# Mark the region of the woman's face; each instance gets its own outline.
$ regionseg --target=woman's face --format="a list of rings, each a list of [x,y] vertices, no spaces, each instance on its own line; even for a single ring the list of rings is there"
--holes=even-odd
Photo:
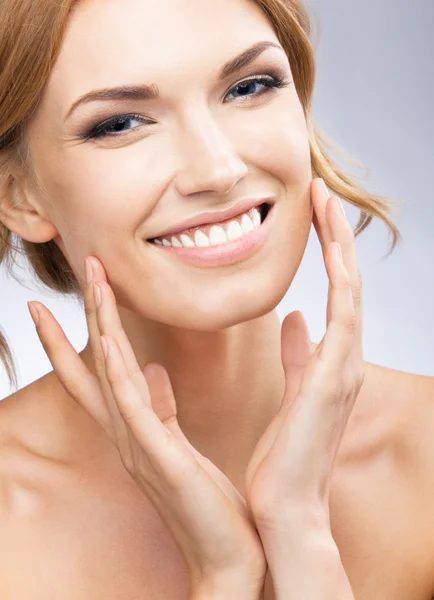
[[[292,281],[303,256],[311,224],[310,184],[312,177],[307,131],[303,111],[294,85],[288,60],[267,18],[256,4],[247,0],[89,0],[78,5],[71,16],[61,51],[29,129],[30,155],[42,190],[41,201],[58,233],[56,239],[80,282],[84,278],[84,258],[93,254],[101,260],[119,304],[153,321],[209,332],[267,314],[280,302]],[[207,267],[189,264],[167,250],[148,241],[189,218],[207,211],[223,211],[243,199],[269,196],[275,199],[273,224],[264,245],[249,257],[226,265]],[[122,86],[139,86],[152,84],[159,89],[159,98],[131,97],[83,102],[70,112],[77,99],[91,91]],[[219,79],[223,65],[257,42],[272,41],[280,47],[268,47],[251,62]],[[241,83],[255,76],[271,80],[277,76],[290,83],[282,88],[268,87],[259,82]],[[105,134],[93,138],[90,132],[105,122]],[[116,116],[122,116],[120,124],[106,122]]]

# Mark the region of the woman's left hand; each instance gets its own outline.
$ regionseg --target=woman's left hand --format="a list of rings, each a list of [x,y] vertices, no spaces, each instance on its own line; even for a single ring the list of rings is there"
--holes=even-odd
[[[330,196],[320,178],[311,183],[312,202],[315,210],[313,221],[321,244],[329,280],[326,334],[313,353],[308,330],[301,312],[296,311],[288,315],[282,323],[281,352],[286,384],[281,407],[257,444],[246,471],[246,501],[254,519],[262,541],[277,595],[284,597],[348,600],[354,598],[331,532],[329,512],[329,492],[333,464],[345,429],[365,376],[362,346],[362,320],[361,277],[357,263],[353,230],[339,206],[339,199]],[[338,246],[332,242],[341,244],[343,264],[334,253]]]

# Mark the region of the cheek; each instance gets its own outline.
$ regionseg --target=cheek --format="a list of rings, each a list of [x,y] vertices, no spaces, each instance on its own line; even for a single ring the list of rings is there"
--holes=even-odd
[[[266,119],[258,119],[254,134],[249,140],[249,159],[265,172],[270,174],[286,186],[304,186],[310,183],[312,178],[309,140],[304,113],[296,95],[295,98],[285,99],[278,105],[274,111],[268,111]]]
[[[38,160],[37,168],[40,182],[51,201],[51,217],[66,245],[81,243],[103,249],[106,240],[110,237],[109,245],[118,237],[134,233],[152,211],[158,199],[161,180],[156,179],[155,172],[144,160],[145,153],[140,153],[132,146],[112,151],[93,147],[88,150],[81,145],[69,150],[67,157],[64,153],[55,161]]]

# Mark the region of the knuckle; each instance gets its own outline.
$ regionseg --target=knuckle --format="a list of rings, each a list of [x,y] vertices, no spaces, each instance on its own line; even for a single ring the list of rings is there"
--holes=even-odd
[[[105,372],[105,363],[100,353],[99,353],[94,350],[92,352],[93,360],[95,367],[97,373],[100,374]]]
[[[130,378],[126,377],[122,374],[116,371],[109,371],[105,375],[107,380],[112,388],[112,392],[115,393],[122,394],[127,383]]]
[[[344,289],[353,291],[353,285],[351,281],[349,276],[347,275],[343,280],[341,284]]]
[[[360,300],[362,296],[363,286],[361,275],[359,270],[358,273],[355,284],[353,286],[353,295],[355,300],[358,301]]]
[[[84,309],[85,315],[89,316],[90,315],[94,313],[93,298],[93,286],[89,286],[85,289],[84,294]]]
[[[342,319],[342,325],[346,332],[353,336],[356,332],[357,328],[357,315],[353,312],[351,313],[343,316]]]

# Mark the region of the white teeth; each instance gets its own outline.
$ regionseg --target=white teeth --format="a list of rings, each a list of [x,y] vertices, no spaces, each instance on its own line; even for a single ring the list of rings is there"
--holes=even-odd
[[[228,240],[225,230],[220,226],[215,225],[217,226],[212,226],[209,233],[209,237],[211,245],[216,245],[226,243]]]
[[[247,215],[243,215],[241,222],[241,227],[244,233],[247,233],[255,228],[255,226],[251,218]],[[256,210],[255,213],[256,215]]]
[[[228,223],[227,231],[227,235],[229,240],[237,239],[238,238],[243,236],[243,231],[240,225],[237,221],[232,221]]]
[[[185,234],[181,234],[180,238],[182,243],[184,247],[195,247],[195,245],[193,241],[186,235]]]
[[[170,242],[167,238],[154,239],[154,243],[159,245],[179,247],[203,247],[214,246],[227,243],[229,241],[239,238],[257,228],[261,225],[261,218],[259,208],[254,208],[242,216],[241,220],[241,224],[235,220],[231,221],[224,227],[217,225],[213,225],[209,231],[209,236],[199,229],[194,232],[194,242],[187,234],[180,234],[179,239],[173,235]]]
[[[195,245],[198,247],[205,247],[210,246],[210,242],[206,234],[200,230],[197,230],[194,235],[195,241]]]
[[[183,245],[177,238],[173,236],[171,239],[171,242],[172,246],[179,247],[183,247]]]
[[[255,210],[253,214],[253,223],[255,227],[259,227],[261,223],[261,218],[259,210]]]

